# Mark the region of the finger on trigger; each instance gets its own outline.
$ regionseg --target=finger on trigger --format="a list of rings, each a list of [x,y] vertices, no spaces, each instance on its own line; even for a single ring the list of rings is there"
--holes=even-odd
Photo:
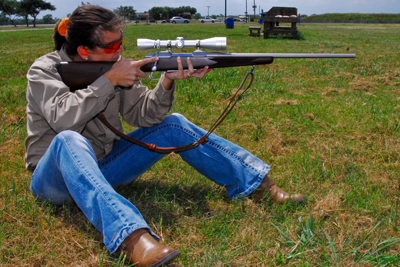
[[[157,57],[153,57],[149,58],[145,58],[141,60],[138,61],[138,66],[140,67],[149,63],[158,61],[160,59]]]

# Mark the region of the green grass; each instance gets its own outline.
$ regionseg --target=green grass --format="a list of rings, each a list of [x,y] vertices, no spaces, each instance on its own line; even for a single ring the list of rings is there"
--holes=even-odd
[[[290,207],[267,203],[258,205],[249,200],[234,202],[229,200],[224,189],[207,180],[175,155],[170,155],[158,163],[128,187],[116,189],[142,211],[144,217],[163,242],[181,251],[181,255],[171,266],[275,266],[279,265],[300,266],[397,266],[400,262],[399,250],[400,150],[400,56],[398,52],[400,25],[340,24],[300,24],[299,29],[303,38],[299,40],[280,38],[265,39],[248,37],[248,23],[236,23],[234,29],[225,29],[224,24],[207,24],[191,23],[187,25],[131,25],[124,30],[125,57],[140,58],[153,51],[137,51],[136,38],[171,39],[182,36],[186,39],[200,39],[218,36],[228,36],[228,52],[267,53],[356,53],[356,59],[278,59],[269,66],[257,66],[253,85],[220,127],[216,133],[244,147],[272,166],[271,176],[277,184],[290,192],[301,192],[309,197],[305,206]],[[0,32],[0,265],[9,266],[122,266],[123,260],[109,254],[102,243],[102,237],[75,205],[60,207],[37,203],[29,191],[30,173],[24,170],[25,108],[26,71],[36,58],[52,50],[51,30]],[[195,123],[205,128],[210,127],[250,67],[215,69],[202,80],[191,79],[178,82],[173,112],[179,112]],[[143,81],[151,88],[157,83],[148,79]]]
[[[17,27],[16,27],[12,25],[1,25],[0,27],[0,31],[12,31],[19,30],[17,31],[24,30],[40,30],[52,28],[55,26],[51,25],[43,25],[37,24],[36,27],[32,27],[34,26],[31,24],[27,27],[26,25],[17,25]]]
[[[367,21],[379,21],[383,22],[390,21],[395,21],[399,22],[400,20],[400,14],[380,13],[370,13],[372,14],[364,13],[325,13],[327,14],[313,15],[303,18],[301,18],[302,21],[323,20],[331,20],[338,21],[342,20]]]

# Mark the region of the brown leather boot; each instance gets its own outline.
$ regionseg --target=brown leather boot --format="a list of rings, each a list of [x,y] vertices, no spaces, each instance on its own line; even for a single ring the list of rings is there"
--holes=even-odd
[[[136,267],[157,267],[162,266],[170,262],[180,255],[179,251],[167,246],[161,244],[154,239],[149,233],[147,229],[142,228],[135,231],[125,239],[116,252],[118,254],[123,253],[126,255],[126,259]]]
[[[283,204],[289,202],[292,204],[299,204],[303,202],[306,198],[303,194],[298,194],[290,195],[275,185],[274,181],[266,175],[263,180],[259,187],[252,192],[249,196],[252,197],[255,202],[260,202],[264,200],[271,199],[275,201],[279,204]]]

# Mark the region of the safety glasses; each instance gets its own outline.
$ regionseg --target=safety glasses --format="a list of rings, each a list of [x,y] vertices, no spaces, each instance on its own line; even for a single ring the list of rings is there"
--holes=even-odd
[[[122,29],[120,29],[121,33],[121,37],[118,39],[106,44],[97,44],[98,47],[103,48],[105,53],[110,54],[117,52],[122,44],[123,40],[123,33]]]

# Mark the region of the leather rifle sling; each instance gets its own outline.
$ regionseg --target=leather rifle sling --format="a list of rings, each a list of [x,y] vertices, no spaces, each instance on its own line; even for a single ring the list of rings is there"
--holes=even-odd
[[[253,81],[254,76],[253,72],[255,68],[254,65],[251,71],[247,72],[239,87],[231,98],[231,99],[227,106],[219,117],[206,134],[198,140],[187,145],[174,147],[159,147],[154,144],[150,144],[143,142],[139,140],[126,135],[118,130],[109,123],[103,113],[98,113],[97,118],[115,134],[120,137],[135,144],[139,146],[147,149],[153,152],[156,152],[162,154],[168,154],[172,152],[177,153],[189,150],[197,147],[201,144],[205,144],[209,135],[219,126],[232,110],[236,104],[240,99],[245,92],[249,89]],[[244,84],[248,77],[250,75],[250,79],[245,89],[241,91]]]

